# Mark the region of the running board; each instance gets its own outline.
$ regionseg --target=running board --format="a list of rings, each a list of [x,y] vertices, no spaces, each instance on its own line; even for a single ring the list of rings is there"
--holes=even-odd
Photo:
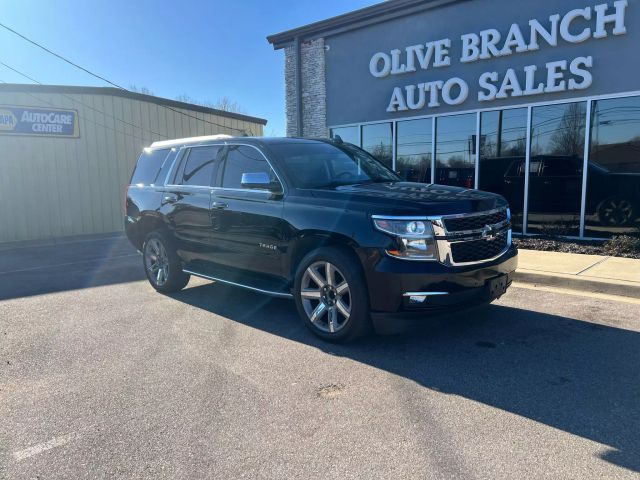
[[[272,291],[259,288],[239,283],[208,275],[185,269],[183,269],[183,272],[192,275],[202,278],[219,282],[253,291],[275,297],[280,298],[285,298],[292,299],[293,295],[289,293]]]

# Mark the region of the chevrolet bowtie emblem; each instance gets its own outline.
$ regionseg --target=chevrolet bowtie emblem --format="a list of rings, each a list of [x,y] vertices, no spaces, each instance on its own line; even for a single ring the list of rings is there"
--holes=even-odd
[[[485,225],[482,230],[481,232],[481,236],[483,239],[490,240],[494,239],[496,235],[495,233],[495,229],[490,225]]]

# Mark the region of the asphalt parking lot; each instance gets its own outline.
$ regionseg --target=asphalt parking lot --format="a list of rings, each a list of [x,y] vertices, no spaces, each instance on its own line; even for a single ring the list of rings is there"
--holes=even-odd
[[[185,291],[167,297],[154,292],[144,279],[140,258],[121,237],[62,244],[0,250],[0,479],[205,478],[421,478],[508,479],[519,478],[640,478],[640,304],[513,287],[498,303],[472,314],[426,322],[421,328],[396,336],[373,336],[346,347],[326,344],[312,336],[297,318],[293,303],[194,279]]]

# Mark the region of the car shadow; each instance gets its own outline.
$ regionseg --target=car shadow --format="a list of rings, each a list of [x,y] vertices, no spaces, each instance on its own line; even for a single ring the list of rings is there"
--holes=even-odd
[[[298,342],[378,368],[409,379],[426,388],[471,399],[611,447],[600,456],[605,460],[634,471],[640,471],[640,333],[558,316],[497,305],[492,305],[469,314],[424,321],[408,334],[389,336],[372,336],[347,345],[330,344],[318,339],[306,329],[298,317],[292,301],[276,299],[220,284],[206,284],[186,289],[170,296],[177,300],[265,332]]]
[[[43,294],[137,281],[146,278],[139,255],[123,235],[105,235],[89,240],[84,240],[9,248],[0,248],[0,301]]]

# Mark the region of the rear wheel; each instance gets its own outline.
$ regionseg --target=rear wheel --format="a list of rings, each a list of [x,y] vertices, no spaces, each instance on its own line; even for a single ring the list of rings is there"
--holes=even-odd
[[[189,280],[190,276],[182,271],[181,261],[172,247],[166,236],[159,232],[151,232],[146,239],[143,248],[143,260],[146,276],[153,287],[158,291],[164,293],[169,293],[178,291],[185,287]]]
[[[624,198],[618,197],[614,197],[605,200],[599,205],[597,214],[601,224],[609,226],[625,226],[631,223],[635,218],[634,204]]]
[[[295,301],[300,315],[308,328],[315,334],[324,339],[337,342],[351,340],[364,334],[370,329],[369,301],[364,278],[357,260],[352,255],[337,248],[323,248],[310,253],[301,262],[295,278]]]

